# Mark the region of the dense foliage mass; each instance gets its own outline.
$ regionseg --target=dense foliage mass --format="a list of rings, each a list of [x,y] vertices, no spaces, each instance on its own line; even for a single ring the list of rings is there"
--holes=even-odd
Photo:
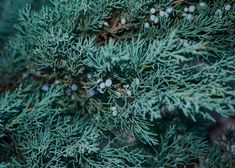
[[[74,167],[160,167],[192,167],[225,168],[235,167],[235,124],[224,126],[218,136],[215,136],[214,125],[223,124],[223,120],[231,119],[235,114],[235,49],[235,5],[233,1],[217,0],[206,1],[180,0],[52,0],[40,9],[33,0],[25,0],[12,5],[9,13],[3,12],[0,27],[1,41],[5,41],[1,51],[0,74],[0,167],[53,167],[57,168]],[[17,9],[23,7],[14,26],[8,22],[10,28],[6,29],[6,24],[1,24],[16,17]],[[25,5],[26,1],[34,5]]]

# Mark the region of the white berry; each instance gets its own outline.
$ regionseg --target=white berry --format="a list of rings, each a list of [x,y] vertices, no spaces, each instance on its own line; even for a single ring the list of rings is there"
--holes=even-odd
[[[112,114],[113,116],[117,116],[117,111],[113,111]]]
[[[206,7],[206,3],[205,2],[201,2],[200,1],[199,6],[203,8]]]
[[[168,19],[169,15],[166,11],[165,13],[165,17],[167,17]]]
[[[156,10],[155,8],[151,8],[150,11],[151,14],[153,14],[157,11]]]
[[[192,13],[194,12],[196,8],[195,7],[194,5],[193,5],[189,7],[189,12]]]
[[[173,8],[172,7],[168,7],[166,10],[166,11],[169,15],[173,10]]]
[[[54,83],[55,84],[59,84],[61,82],[59,80],[55,80]]]
[[[105,82],[105,84],[108,88],[109,87],[112,85],[112,80],[111,79],[107,79]]]
[[[231,9],[231,4],[230,6],[229,4],[225,6],[225,10],[228,11]]]
[[[183,13],[182,16],[186,17],[187,15],[187,13]]]
[[[187,19],[190,20],[194,17],[193,16],[192,14],[187,14]]]
[[[217,9],[215,13],[215,16],[221,18],[222,18],[223,12],[219,9]]]
[[[128,96],[131,96],[132,95],[132,91],[131,90],[127,90],[126,92]]]
[[[76,100],[74,99],[76,98],[74,94],[73,94],[70,99],[72,100]]]
[[[111,107],[111,108],[113,116],[116,116],[117,114],[117,108],[115,106]]]
[[[78,86],[76,84],[72,84],[71,88],[73,91],[77,91],[78,90]]]
[[[162,18],[165,14],[165,12],[164,11],[160,11],[159,14]]]
[[[156,25],[159,21],[159,18],[157,17],[155,17],[154,22]]]
[[[126,24],[126,19],[125,18],[121,18],[121,24],[124,24],[122,25]]]
[[[105,26],[109,26],[108,22],[104,21],[103,24]]]
[[[103,82],[101,83],[100,84],[100,88],[103,89],[106,87],[105,83]]]
[[[186,6],[184,9],[184,12],[188,12],[189,10]]]
[[[111,107],[112,112],[113,111],[117,111],[117,110],[116,106],[112,106],[114,107]]]
[[[150,26],[148,22],[147,21],[144,25],[145,28],[149,28]]]
[[[42,91],[47,92],[49,89],[49,85],[48,84],[44,84],[41,88]]]
[[[93,89],[89,90],[88,93],[89,97],[93,97],[96,93]]]
[[[155,20],[155,15],[150,15],[150,20],[153,21]]]

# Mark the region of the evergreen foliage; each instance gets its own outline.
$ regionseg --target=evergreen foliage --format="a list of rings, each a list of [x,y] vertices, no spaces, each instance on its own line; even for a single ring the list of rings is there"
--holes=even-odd
[[[1,38],[0,36],[1,43],[5,43],[3,42],[7,40],[5,39],[15,31],[12,28],[14,23],[16,23],[16,17],[18,14],[18,10],[23,7],[26,3],[30,3],[32,1],[30,0],[15,1],[13,0],[1,0],[0,3],[0,32]]]
[[[58,168],[73,167],[177,167],[185,166],[218,167],[235,167],[233,146],[235,142],[231,143],[229,149],[222,149],[218,146],[212,146],[208,141],[207,133],[200,131],[209,126],[204,123],[216,123],[215,113],[226,117],[235,116],[235,93],[234,89],[235,75],[235,5],[233,1],[213,0],[207,2],[184,0],[76,0],[52,0],[42,7],[35,7],[37,2],[25,0],[12,5],[10,16],[16,17],[16,9],[27,2],[31,2],[20,10],[15,28],[11,27],[8,35],[2,23],[0,32],[9,38],[1,50],[0,75],[0,167],[54,167]]]

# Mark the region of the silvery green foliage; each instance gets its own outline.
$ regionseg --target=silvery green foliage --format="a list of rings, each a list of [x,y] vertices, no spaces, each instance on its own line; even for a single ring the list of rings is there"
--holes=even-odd
[[[13,120],[17,120],[17,116],[22,112],[22,107],[26,106],[25,101],[25,100],[27,97],[27,93],[29,90],[29,88],[22,89],[20,86],[19,88],[12,93],[6,92],[0,99],[0,137],[4,137],[4,133],[11,123],[15,121]]]
[[[27,91],[20,88],[16,91],[12,93],[8,93],[1,99],[1,121],[6,121],[0,125],[5,127],[4,133],[8,133],[11,132],[14,139],[15,147],[22,152],[22,156],[29,159],[19,161],[18,159],[13,163],[21,167],[35,167],[46,166],[50,167],[54,166],[56,167],[79,166],[89,167],[118,166],[139,165],[143,162],[144,156],[141,151],[136,149],[132,151],[128,152],[128,147],[123,146],[119,147],[112,147],[112,141],[102,145],[105,147],[100,148],[102,137],[96,127],[90,123],[87,117],[76,116],[69,114],[68,109],[63,107],[66,103],[59,102],[63,93],[59,87],[51,87],[47,93],[40,94],[40,93],[33,94],[29,97],[25,98],[20,97],[22,93]],[[16,95],[14,104],[9,98]],[[20,106],[16,114],[17,105]],[[122,160],[124,156],[127,160],[126,161]],[[1,131],[1,138],[4,136]],[[10,105],[9,107],[4,106],[7,104]],[[9,119],[4,119],[8,116]],[[11,106],[14,106],[13,110]]]
[[[216,110],[223,115],[231,115],[234,110],[234,92],[228,87],[224,87],[224,82],[229,82],[233,81],[231,69],[234,69],[234,57],[231,50],[221,51],[220,47],[227,48],[228,42],[233,43],[231,31],[233,12],[228,12],[223,18],[218,19],[211,15],[209,11],[195,15],[194,21],[189,21],[183,18],[172,26],[172,18],[160,20],[162,25],[158,30],[161,34],[155,34],[152,28],[143,32],[139,32],[138,38],[130,41],[124,41],[116,42],[110,39],[106,45],[97,48],[95,41],[95,36],[96,30],[93,30],[94,25],[105,19],[109,18],[112,8],[120,8],[126,5],[131,7],[123,1],[110,2],[104,5],[105,1],[98,1],[96,8],[93,1],[52,1],[52,7],[44,7],[39,13],[33,12],[29,5],[21,12],[20,19],[21,23],[17,26],[20,33],[20,37],[26,41],[25,47],[19,47],[16,49],[23,59],[33,63],[29,67],[31,72],[43,71],[50,77],[66,76],[75,77],[82,74],[88,69],[93,69],[96,77],[104,76],[111,73],[113,79],[117,79],[119,83],[127,82],[133,77],[140,76],[145,79],[144,84],[151,90],[149,95],[151,98],[155,95],[151,108],[153,109],[142,113],[142,118],[147,113],[154,119],[160,118],[160,106],[164,105],[173,110],[177,109],[182,111],[185,115],[190,117],[195,121],[195,114],[199,113],[207,118],[211,118],[207,111],[212,111]],[[88,22],[86,17],[91,15],[92,12],[103,18],[94,20],[90,16]],[[135,92],[140,96],[141,92],[147,93],[144,87],[140,88]],[[148,96],[144,97],[147,99],[142,101],[142,108],[149,100]],[[216,34],[220,33],[231,35],[222,38]],[[186,62],[195,62],[194,66],[187,67]],[[156,39],[145,39],[149,33]],[[93,25],[79,25],[83,22],[87,24],[91,20]],[[219,97],[213,99],[213,94],[219,94]],[[151,2],[142,2],[143,7]],[[91,31],[91,34],[84,35],[87,30]],[[176,4],[174,8],[180,8]],[[211,8],[212,12],[216,5]],[[104,8],[99,8],[100,4]],[[59,13],[63,10],[63,14]],[[146,79],[147,76],[151,80]]]
[[[18,14],[18,10],[23,7],[24,7],[25,4],[31,2],[31,0],[23,0],[19,1],[9,0],[1,0],[0,5],[0,40],[2,47],[1,45],[1,49],[6,40],[8,36],[14,33],[13,24],[17,22],[17,18],[16,20]]]
[[[7,160],[11,162],[14,167],[132,167],[173,167],[204,159],[209,151],[204,139],[186,131],[182,133],[169,123],[165,124],[167,115],[182,115],[187,120],[195,122],[214,120],[211,112],[216,112],[224,116],[234,115],[235,108],[234,75],[235,66],[234,37],[234,26],[235,12],[233,2],[229,9],[224,1],[211,1],[206,8],[202,8],[198,2],[186,3],[178,3],[174,1],[136,0],[131,1],[125,0],[52,0],[48,5],[43,7],[40,11],[35,11],[29,4],[21,10],[16,27],[17,32],[15,36],[10,39],[2,52],[2,59],[0,67],[0,88],[2,92],[0,100],[0,147],[13,153]],[[9,146],[3,145],[10,138]],[[188,13],[184,14],[184,7],[188,8]],[[28,77],[20,77],[26,72]],[[10,88],[12,92],[4,91]],[[154,14],[154,19],[149,18]],[[17,87],[19,83],[23,84]]]
[[[154,159],[158,161],[158,165],[159,167],[163,165],[168,167],[174,167],[181,164],[185,164],[187,163],[194,158],[193,153],[189,154],[193,150],[189,148],[193,148],[195,153],[199,153],[203,156],[207,151],[207,146],[206,144],[201,142],[201,140],[196,137],[189,134],[185,135],[177,135],[176,131],[174,127],[170,127],[166,134],[161,137],[161,144],[159,147],[158,151],[159,151],[156,155]],[[184,153],[188,153],[188,154],[189,155],[184,155]]]

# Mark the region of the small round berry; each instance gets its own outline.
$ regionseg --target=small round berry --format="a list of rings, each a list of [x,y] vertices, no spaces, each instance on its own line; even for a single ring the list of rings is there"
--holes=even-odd
[[[108,88],[109,87],[112,85],[112,80],[111,79],[107,79],[105,82],[105,84]]]
[[[154,15],[150,15],[150,20],[153,21],[155,21],[153,20],[157,17]]]
[[[114,107],[111,107],[112,112],[113,111],[117,111],[117,110],[116,106],[112,106]]]
[[[113,111],[112,114],[113,116],[117,116],[117,111]]]
[[[155,8],[151,8],[150,11],[151,15],[152,14],[156,13],[156,9]]]
[[[159,21],[159,18],[157,17],[155,17],[154,22],[156,25]]]
[[[121,24],[124,24],[122,25],[126,24],[126,19],[125,18],[121,18]]]
[[[65,95],[69,97],[73,94],[73,93],[72,89],[68,87],[68,88],[65,89]]]
[[[106,86],[104,82],[101,82],[103,83],[99,83],[101,84],[99,85],[101,89],[104,89]]]
[[[187,14],[187,16],[186,16],[188,20],[190,20],[194,17],[193,16],[192,14]]]
[[[164,11],[160,11],[159,13],[160,17],[162,17],[166,14],[165,13]]]
[[[188,14],[184,12],[182,15],[182,16],[186,17],[187,15]]]
[[[228,11],[231,9],[231,5],[229,4],[228,3],[225,7],[225,10]]]
[[[103,23],[104,26],[109,26],[109,23],[105,21]]]
[[[132,95],[132,91],[131,90],[127,90],[126,92],[128,96],[131,96]]]
[[[189,12],[192,13],[194,12],[196,8],[195,7],[194,5],[193,5],[189,7]]]
[[[165,13],[165,17],[168,18],[169,16],[169,15],[166,11]]]
[[[150,26],[148,22],[147,21],[144,25],[145,28],[149,28]]]
[[[75,98],[76,98],[74,94],[70,97],[71,100],[75,100]]]
[[[59,80],[55,80],[54,83],[55,84],[59,84],[61,82]]]
[[[205,8],[206,7],[206,3],[204,2],[200,2],[199,5],[201,8]]]
[[[43,84],[41,88],[42,91],[47,92],[49,89],[49,85],[47,84]]]
[[[112,106],[114,107],[111,107],[111,109],[113,116],[116,116],[117,114],[117,110],[116,106]]]
[[[188,12],[189,10],[188,6],[187,8],[186,6],[184,9],[184,12]]]
[[[223,13],[222,10],[218,9],[217,9],[215,13],[215,16],[219,18],[222,18]]]
[[[88,91],[88,96],[91,97],[92,97],[97,93],[92,89]]]
[[[168,7],[166,10],[166,11],[169,15],[173,10],[173,8],[172,7]]]
[[[77,84],[72,84],[71,88],[73,91],[77,91],[78,89],[78,88]]]

